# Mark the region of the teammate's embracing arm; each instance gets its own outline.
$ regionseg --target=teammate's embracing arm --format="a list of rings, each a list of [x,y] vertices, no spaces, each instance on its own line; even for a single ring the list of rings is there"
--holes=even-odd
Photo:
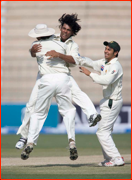
[[[92,68],[97,71],[100,72],[101,71],[101,67],[103,63],[105,60],[104,59],[98,60],[96,60],[94,61],[87,57],[79,56],[78,56],[77,60],[78,58],[78,65]]]
[[[107,74],[103,74],[99,75],[100,74],[90,72],[89,70],[83,67],[80,67],[81,71],[82,72],[88,76],[90,76],[93,80],[94,82],[99,84],[102,85],[108,85],[112,84],[120,78],[123,74],[122,68],[121,68],[120,64],[116,65],[118,64],[114,64],[113,67],[112,65],[110,70]]]

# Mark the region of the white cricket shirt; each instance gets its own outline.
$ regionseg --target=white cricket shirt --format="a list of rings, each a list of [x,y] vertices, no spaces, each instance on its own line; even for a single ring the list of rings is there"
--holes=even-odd
[[[33,42],[32,47],[35,44],[41,44],[42,46],[41,52],[36,53],[36,55],[39,71],[40,75],[48,74],[53,73],[65,73],[69,74],[70,71],[68,67],[67,66],[65,61],[59,58],[56,58],[48,59],[48,56],[45,56],[46,52],[51,50],[55,50],[57,52],[64,54],[69,54],[69,49],[66,44],[58,41],[54,40],[54,35],[49,38],[44,40],[41,40]]]
[[[111,99],[116,100],[122,99],[122,83],[123,71],[122,67],[117,58],[112,59],[110,62],[106,63],[107,61],[104,59],[99,60],[95,61],[91,60],[92,59],[85,57],[81,57],[80,55],[79,60],[79,65],[84,66],[90,67],[99,72],[101,72],[101,75],[99,75],[95,73],[91,73],[90,76],[94,82],[99,84],[102,85],[103,85],[103,97],[107,99]]]
[[[75,64],[70,63],[66,63],[67,65],[67,67],[75,67],[77,63],[78,60],[79,48],[77,44],[77,43],[74,42],[72,38],[71,36],[70,38],[65,41],[64,43],[68,46],[69,50],[68,54],[66,54],[72,56],[75,62]],[[54,40],[62,42],[61,41],[60,34],[55,34]]]

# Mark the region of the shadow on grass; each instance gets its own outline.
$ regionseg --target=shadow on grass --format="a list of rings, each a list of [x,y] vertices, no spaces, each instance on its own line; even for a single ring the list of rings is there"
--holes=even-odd
[[[34,168],[45,167],[53,167],[56,166],[54,167],[62,166],[60,167],[66,166],[75,168],[74,167],[76,168],[77,167],[89,166],[87,167],[99,167],[100,168],[105,166],[98,166],[97,164],[93,163],[89,163],[87,164],[53,164],[43,165],[39,165],[35,166],[37,165],[25,166],[28,167]],[[131,163],[125,163],[125,167],[127,165],[131,165]],[[122,167],[124,166],[116,166],[117,168]]]

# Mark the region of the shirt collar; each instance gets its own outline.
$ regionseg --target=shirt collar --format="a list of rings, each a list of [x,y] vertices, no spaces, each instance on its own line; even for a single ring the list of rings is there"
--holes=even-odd
[[[108,63],[106,59],[104,59],[106,65],[107,63],[107,65],[111,64],[116,63],[114,62],[118,61],[118,58],[114,58],[110,61]]]
[[[61,41],[60,34],[55,34],[54,37],[55,40],[57,40]],[[66,43],[71,42],[69,41],[73,42],[72,37],[68,38],[65,42]]]
[[[60,42],[60,34],[54,34],[54,38],[55,40],[59,40]]]

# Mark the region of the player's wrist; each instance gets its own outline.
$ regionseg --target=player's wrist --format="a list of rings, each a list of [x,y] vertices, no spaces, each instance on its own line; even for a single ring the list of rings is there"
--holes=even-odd
[[[59,54],[58,52],[57,57],[60,58],[60,53]]]

